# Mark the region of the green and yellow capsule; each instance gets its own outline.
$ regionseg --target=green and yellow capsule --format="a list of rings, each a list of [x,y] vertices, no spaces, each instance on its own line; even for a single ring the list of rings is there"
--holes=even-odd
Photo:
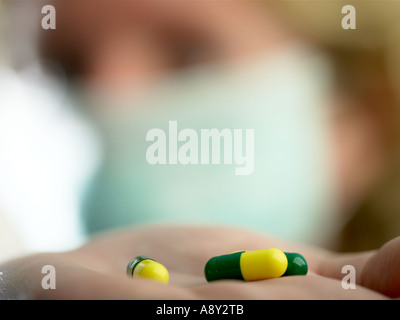
[[[139,277],[146,278],[160,282],[164,283],[168,283],[169,279],[169,274],[167,269],[163,265],[156,261],[150,258],[143,256],[138,256],[131,260],[128,264],[127,269],[127,273],[129,277]]]
[[[253,251],[244,251],[236,252],[211,258],[206,264],[204,271],[207,282],[208,281],[227,279],[236,279],[248,281],[253,281],[281,277],[287,270],[288,264],[288,260],[284,252],[275,248],[271,248]]]

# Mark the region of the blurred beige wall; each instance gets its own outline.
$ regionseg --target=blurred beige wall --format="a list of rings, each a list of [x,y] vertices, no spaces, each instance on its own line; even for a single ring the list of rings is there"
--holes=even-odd
[[[362,0],[356,1],[316,0],[312,1],[306,0],[295,1],[291,0],[286,0],[274,1],[266,0],[277,9],[283,19],[296,30],[299,34],[319,43],[331,46],[335,46],[347,48],[369,49],[380,48],[385,51],[389,71],[397,90],[400,82],[400,1],[382,0],[370,1]],[[356,10],[356,30],[346,30],[342,29],[341,24],[342,18],[346,15],[341,13],[342,9],[346,5],[353,5]],[[400,102],[400,90],[398,90]]]

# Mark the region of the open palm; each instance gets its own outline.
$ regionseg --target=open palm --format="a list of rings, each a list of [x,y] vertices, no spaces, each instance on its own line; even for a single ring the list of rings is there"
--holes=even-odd
[[[398,269],[400,261],[395,254],[400,251],[400,239],[393,239],[379,250],[354,254],[337,254],[321,249],[292,244],[270,237],[240,229],[204,226],[147,226],[116,231],[98,236],[79,249],[63,253],[37,254],[11,261],[1,266],[3,274],[0,298],[51,299],[379,299],[400,296],[400,273]],[[287,252],[299,252],[308,260],[309,272],[306,276],[294,276],[251,282],[227,280],[207,283],[203,274],[205,264],[210,257],[240,250],[254,250],[275,247]],[[132,258],[139,255],[145,255],[162,263],[170,271],[170,283],[166,285],[146,279],[129,279],[125,273],[127,264]],[[342,268],[345,264],[355,266],[357,278],[356,290],[342,288]],[[56,271],[56,290],[44,290],[41,283],[44,276],[41,272],[43,265],[53,265]]]

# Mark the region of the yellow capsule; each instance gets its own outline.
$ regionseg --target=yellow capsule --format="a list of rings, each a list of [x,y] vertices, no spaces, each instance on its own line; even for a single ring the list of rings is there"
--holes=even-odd
[[[272,278],[276,278],[282,276],[285,272],[288,265],[288,261],[286,255],[281,250],[274,248],[268,248],[270,249],[265,249],[253,251],[246,251],[242,253],[240,261],[240,267],[243,277],[245,281],[252,281],[265,279]]]
[[[169,279],[169,274],[167,269],[163,265],[156,261],[152,259],[142,256],[138,256],[131,261],[128,265],[127,270],[127,275],[134,277],[140,277],[149,279],[157,281],[163,283],[168,283]]]

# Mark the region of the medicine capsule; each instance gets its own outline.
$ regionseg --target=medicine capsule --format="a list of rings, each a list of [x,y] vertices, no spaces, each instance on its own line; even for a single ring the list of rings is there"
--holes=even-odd
[[[308,266],[306,261],[304,257],[301,255],[297,253],[292,253],[284,252],[287,258],[288,262],[288,266],[286,271],[282,276],[302,275],[306,275],[308,271]]]
[[[207,282],[208,281],[227,279],[238,279],[248,281],[262,280],[265,279],[281,277],[286,272],[288,265],[288,260],[284,252],[275,248],[270,248],[253,251],[244,251],[236,252],[211,258],[206,264],[204,271]]]
[[[138,256],[129,262],[127,269],[127,273],[129,277],[136,277],[136,276],[150,279],[164,283],[168,283],[169,279],[169,274],[167,269],[163,265],[156,261],[150,258],[143,256]]]

